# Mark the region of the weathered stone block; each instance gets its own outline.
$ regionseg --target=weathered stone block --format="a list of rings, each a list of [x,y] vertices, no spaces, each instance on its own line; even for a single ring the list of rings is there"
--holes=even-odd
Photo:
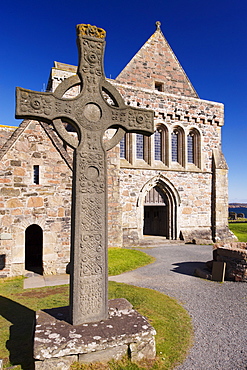
[[[123,231],[123,244],[126,246],[135,244],[135,246],[138,246],[140,242],[137,230],[134,230],[130,228],[124,228]]]
[[[214,263],[217,261],[222,263],[226,263],[226,279],[229,280],[239,281],[246,282],[247,280],[247,256],[246,243],[240,243],[237,242],[233,243],[218,243],[214,245],[213,253]]]
[[[44,205],[43,198],[41,197],[30,197],[28,200],[27,206],[30,207],[42,207]]]
[[[34,152],[32,155],[33,158],[41,158],[41,153],[39,152]]]
[[[247,250],[241,249],[234,249],[218,248],[217,251],[217,255],[222,256],[239,259],[246,259],[247,257]]]
[[[0,236],[0,240],[11,240],[12,238],[12,234],[10,233],[1,233]]]
[[[13,263],[11,268],[12,272],[12,276],[20,276],[24,270],[24,263]]]
[[[107,361],[112,358],[117,359],[128,353],[128,347],[130,348],[131,360],[138,361],[141,359],[153,359],[155,356],[155,342],[154,337],[156,333],[154,329],[143,316],[133,309],[131,304],[126,299],[115,299],[108,302],[108,318],[102,321],[74,326],[69,323],[69,307],[66,307],[36,312],[36,325],[34,339],[34,359],[46,362],[48,359],[63,358],[67,356],[78,355],[83,362],[102,361]]]
[[[69,370],[72,363],[78,361],[78,356],[74,355],[70,356],[66,356],[59,358],[52,358],[42,361],[35,361],[35,370]]]
[[[104,363],[109,361],[112,360],[118,361],[119,360],[128,353],[128,344],[123,344],[125,345],[121,345],[111,348],[100,351],[92,352],[88,354],[80,354],[79,357],[79,362],[82,363],[102,362]]]
[[[130,348],[130,352],[131,360],[134,362],[138,362],[144,359],[151,359],[149,360],[155,359],[156,355],[156,348],[154,338],[150,338],[150,340],[148,341],[142,341],[141,337],[139,342],[131,343],[129,347]]]
[[[0,192],[2,196],[16,197],[20,195],[20,190],[18,189],[7,187],[1,187]]]
[[[13,171],[13,174],[17,176],[24,176],[25,174],[25,169],[22,167],[15,167]]]
[[[182,214],[191,214],[192,212],[192,208],[190,207],[184,207],[183,212],[182,210]]]
[[[185,243],[204,244],[206,243],[211,244],[212,242],[212,236],[211,231],[208,227],[208,229],[205,227],[198,228],[194,227],[193,228],[189,227],[190,228],[183,228],[180,233],[181,233],[181,239],[184,240]]]
[[[14,220],[8,213],[7,215],[5,215],[2,217],[1,224],[2,227],[6,226],[8,227],[9,225],[13,224]],[[12,211],[11,212],[12,214]]]
[[[19,160],[11,160],[10,163],[11,166],[21,166],[21,161]]]
[[[9,208],[15,208],[22,207],[23,205],[21,201],[17,198],[13,198],[8,200],[7,199],[6,206]]]
[[[23,211],[23,209],[21,208],[17,208],[12,210],[11,211],[11,215],[15,216],[19,216],[22,215]],[[15,224],[16,222],[20,222],[16,220],[18,219],[16,219],[14,220]]]

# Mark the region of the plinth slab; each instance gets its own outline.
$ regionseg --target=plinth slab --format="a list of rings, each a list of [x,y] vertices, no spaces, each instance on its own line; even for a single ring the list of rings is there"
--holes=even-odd
[[[69,356],[72,356],[70,360],[83,362],[108,361],[113,358],[119,359],[128,353],[133,361],[138,361],[142,359],[154,359],[156,354],[154,337],[156,333],[154,328],[150,325],[146,318],[133,309],[131,304],[126,299],[117,299],[108,301],[108,319],[94,323],[83,324],[76,326],[71,325],[68,321],[69,315],[69,307],[65,307],[36,312],[36,324],[34,338],[34,356],[36,369],[46,369],[51,364],[57,363],[56,369],[60,369],[59,365],[63,359],[70,363]],[[63,361],[63,370],[66,370],[66,368]]]

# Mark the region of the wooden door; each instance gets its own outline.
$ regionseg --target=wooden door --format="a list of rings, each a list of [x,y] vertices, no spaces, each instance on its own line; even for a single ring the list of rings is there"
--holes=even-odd
[[[169,238],[169,231],[168,224],[169,226],[168,213],[168,203],[165,195],[160,188],[154,186],[147,194],[145,199],[144,210],[144,220],[143,235],[152,235],[163,236]]]

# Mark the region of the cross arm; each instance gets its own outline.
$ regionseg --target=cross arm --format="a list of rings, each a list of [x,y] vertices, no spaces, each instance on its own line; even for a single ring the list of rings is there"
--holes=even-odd
[[[69,121],[72,110],[72,102],[64,99],[60,99],[54,96],[53,93],[43,92],[37,92],[17,87],[16,90],[16,110],[15,117],[19,118],[40,119],[49,123],[54,119],[61,117],[66,117]]]
[[[154,111],[140,108],[130,107],[125,108],[116,108],[112,109],[111,114],[111,127],[122,127],[125,131],[137,133],[150,136],[154,133]]]
[[[108,117],[107,124],[105,129],[110,128],[116,128],[117,130],[114,136],[109,140],[104,143],[104,147],[107,151],[111,149],[118,144],[126,132],[138,133],[149,136],[154,133],[154,111],[150,110],[126,106],[120,97],[120,103],[121,103],[119,107],[111,107],[108,113]]]

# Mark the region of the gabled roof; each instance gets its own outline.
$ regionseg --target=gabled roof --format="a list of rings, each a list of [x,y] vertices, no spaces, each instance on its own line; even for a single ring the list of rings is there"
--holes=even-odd
[[[30,122],[29,120],[23,120],[19,127],[15,127],[17,128],[13,131],[12,130],[12,135],[8,138],[7,139],[0,149],[0,159],[4,158],[3,157],[17,140],[21,134],[26,128]]]
[[[10,137],[12,134],[16,129],[16,127],[14,126],[0,125],[0,149]]]
[[[52,126],[48,124],[43,122],[39,122],[39,123],[44,130],[54,146],[58,151],[69,167],[71,170],[73,165],[72,162],[73,162],[71,157],[70,156],[64,148],[62,144],[62,141],[59,139]],[[0,149],[0,159],[4,158],[3,157],[14,144],[25,130],[28,126],[32,120],[24,120],[20,125],[20,126],[16,128],[10,137]]]
[[[142,88],[153,89],[157,89],[164,92],[173,94],[198,98],[198,96],[195,90],[179,62],[170,46],[164,36],[160,28],[160,22],[156,22],[157,29],[117,77],[116,82],[123,84],[131,85]]]

